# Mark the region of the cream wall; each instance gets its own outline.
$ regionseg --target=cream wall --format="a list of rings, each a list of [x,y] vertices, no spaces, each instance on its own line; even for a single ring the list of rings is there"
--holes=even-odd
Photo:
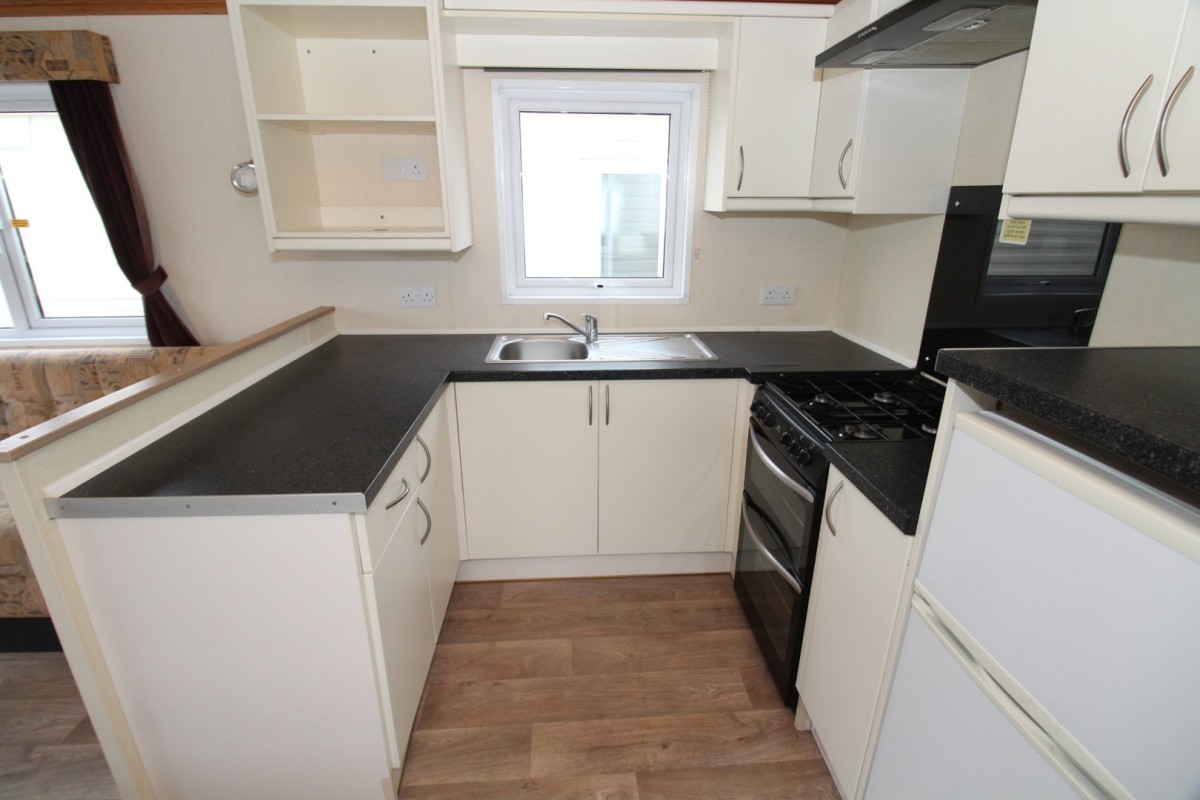
[[[689,305],[562,306],[501,304],[488,80],[481,71],[466,75],[475,245],[461,254],[372,254],[337,256],[326,254],[269,254],[258,199],[240,196],[228,185],[229,168],[250,155],[227,18],[222,15],[0,19],[4,29],[88,29],[110,36],[123,82],[112,89],[129,149],[147,200],[158,258],[171,276],[169,284],[198,336],[206,343],[227,342],[317,305],[337,305],[339,326],[345,330],[542,329],[541,313],[552,308],[569,315],[586,310],[597,314],[604,329],[830,326],[845,234],[839,217],[743,217],[696,212],[693,247],[701,252],[694,264]],[[796,305],[763,307],[757,302],[762,283],[796,283]],[[437,308],[401,309],[398,299],[400,289],[428,285],[437,289]]]
[[[1142,225],[1125,225],[1122,230],[1090,343],[1091,346],[1200,346],[1200,228],[1190,227]]]

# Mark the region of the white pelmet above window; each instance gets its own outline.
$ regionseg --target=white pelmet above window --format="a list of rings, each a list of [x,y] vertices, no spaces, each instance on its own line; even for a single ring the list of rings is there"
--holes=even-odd
[[[548,79],[497,79],[492,82],[505,301],[686,302],[699,121],[700,82],[657,83]]]

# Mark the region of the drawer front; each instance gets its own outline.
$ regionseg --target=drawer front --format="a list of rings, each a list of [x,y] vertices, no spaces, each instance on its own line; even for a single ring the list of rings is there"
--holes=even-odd
[[[407,449],[366,512],[365,519],[359,527],[359,536],[363,571],[369,573],[373,571],[400,521],[416,497],[421,475],[427,460],[420,444],[414,441]]]

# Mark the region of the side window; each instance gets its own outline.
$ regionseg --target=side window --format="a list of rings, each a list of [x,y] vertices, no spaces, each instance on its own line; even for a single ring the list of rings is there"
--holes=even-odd
[[[0,290],[0,341],[76,338],[103,338],[145,340],[142,303],[116,263],[102,223],[68,143],[47,85],[32,83],[0,83],[0,235]]]
[[[506,302],[572,300],[686,302],[697,150],[700,84],[497,79],[492,81]]]

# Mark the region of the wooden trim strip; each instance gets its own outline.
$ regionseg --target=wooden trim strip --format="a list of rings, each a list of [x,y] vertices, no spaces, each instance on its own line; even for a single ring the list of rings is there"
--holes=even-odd
[[[148,15],[169,14],[184,15],[207,14],[227,14],[226,4],[218,0],[0,0],[0,17],[84,16],[103,15]]]
[[[111,415],[189,378],[334,312],[335,307],[323,306],[314,309],[247,337],[195,360],[150,377],[0,441],[0,461],[9,462],[18,460],[89,425],[98,420]]]

